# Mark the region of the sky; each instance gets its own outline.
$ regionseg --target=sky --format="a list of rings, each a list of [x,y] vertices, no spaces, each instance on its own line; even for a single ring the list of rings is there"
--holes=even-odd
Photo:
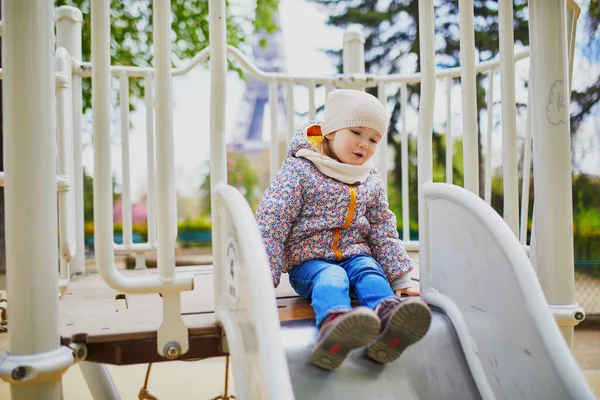
[[[175,169],[175,184],[178,194],[186,196],[194,196],[208,170],[210,139],[209,135],[210,85],[209,71],[201,66],[194,69],[186,76],[173,78]],[[280,4],[280,14],[282,29],[285,66],[288,73],[307,75],[327,75],[336,73],[331,59],[323,53],[324,49],[341,48],[343,41],[343,31],[326,25],[326,15],[317,5],[300,0],[283,0]],[[133,201],[139,199],[146,191],[146,158],[145,107],[141,101],[136,103],[136,111],[129,116],[132,126],[130,133],[130,165]],[[591,117],[584,125],[575,144],[577,166],[581,171],[600,175],[600,122],[597,117]],[[233,137],[237,114],[240,109],[245,83],[234,74],[229,73],[227,88],[227,132],[229,140]],[[119,183],[121,180],[121,149],[119,138],[118,108],[113,111],[114,124],[112,160],[113,170]],[[574,77],[574,88],[585,84],[590,75],[599,72],[599,67],[583,57],[578,57]],[[493,154],[493,167],[501,167],[501,127],[499,123],[501,110],[499,106],[494,109]],[[461,88],[455,85],[452,94],[454,107],[452,120],[453,132],[461,132],[460,104]],[[436,97],[435,124],[444,125],[446,109],[442,83],[438,81],[438,93]],[[297,89],[294,96],[297,111],[305,111],[308,107],[307,90]],[[90,145],[84,151],[83,162],[87,171],[93,174],[93,150]],[[408,112],[407,126],[411,135],[417,131],[417,112],[413,109]],[[525,60],[518,63],[516,67],[517,79],[526,77],[529,62]],[[519,138],[524,136],[524,119],[520,117],[517,124]],[[497,75],[495,82],[495,100],[500,101],[499,79]],[[316,105],[324,102],[324,92],[317,90]],[[517,90],[517,100],[526,101],[526,92]],[[296,117],[296,126],[303,122],[303,118]]]

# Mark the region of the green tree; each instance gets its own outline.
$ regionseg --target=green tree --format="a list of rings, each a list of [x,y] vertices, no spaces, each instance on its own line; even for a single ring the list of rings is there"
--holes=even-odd
[[[234,154],[228,153],[227,158],[227,162],[228,174],[227,179],[228,184],[238,189],[246,199],[252,208],[255,209],[257,204],[257,193],[258,177],[256,173],[243,155],[239,154]],[[203,213],[210,216],[211,209],[210,172],[205,178],[200,187],[200,190],[203,196]]]
[[[379,74],[408,73],[418,70],[419,62],[419,41],[418,0],[359,0],[312,0],[316,3],[323,5],[330,15],[327,24],[342,28],[352,24],[362,25],[365,36],[365,67],[367,72]],[[435,12],[437,68],[452,68],[460,65],[460,47],[458,2],[453,0],[441,0],[436,3]],[[476,58],[482,62],[495,58],[499,52],[497,2],[474,0]],[[401,169],[400,134],[394,128],[400,117],[400,91],[390,95],[389,101],[393,102],[393,110],[390,123],[390,143],[395,153],[395,168],[392,172],[391,182],[398,186],[401,181]],[[514,0],[514,32],[515,42],[528,46],[528,30],[526,0]],[[477,110],[479,132],[481,136],[481,120],[482,112],[485,108],[485,90],[482,84],[487,78],[478,73],[477,80]],[[445,162],[445,146],[442,146],[442,135],[434,135],[434,162],[441,165]],[[420,84],[408,85],[409,104],[416,108],[418,104]],[[483,160],[481,142],[479,139],[480,181],[481,194],[483,194]],[[327,51],[337,61],[338,69],[342,70],[342,51]],[[404,59],[415,59],[413,71],[401,70]],[[371,93],[376,94],[376,89],[369,89]],[[453,174],[458,174],[456,168]]]
[[[112,65],[137,66],[152,66],[153,23],[152,2],[145,0],[112,0],[110,5],[111,25],[111,61]],[[171,5],[172,18],[171,27],[173,35],[173,63],[192,57],[209,44],[208,0],[172,0]],[[273,16],[278,6],[278,0],[257,0],[255,16],[240,15],[236,16],[228,14],[227,23],[228,43],[237,47],[252,35],[243,28],[250,25],[257,31],[273,32],[278,29],[274,22]],[[69,5],[79,8],[83,14],[82,41],[82,59],[90,61],[91,47],[90,0],[55,0],[55,6]],[[83,79],[83,103],[84,111],[91,108],[91,80]],[[144,93],[143,80],[131,80],[130,89],[134,97],[142,97]]]
[[[581,4],[583,9],[587,11],[578,23],[583,23],[585,27],[582,48],[582,52],[583,56],[596,62],[600,62],[600,2],[587,0]],[[573,110],[570,116],[571,128],[572,134],[576,132],[588,115],[593,115],[597,109],[596,105],[600,103],[600,74],[592,80],[590,85],[581,90],[573,91],[571,95],[571,102]]]
[[[84,176],[83,190],[84,194],[84,222],[93,222],[94,218],[93,211],[93,178],[84,170],[83,172]],[[112,183],[113,198],[113,202],[121,195],[115,192],[116,182],[114,177]]]

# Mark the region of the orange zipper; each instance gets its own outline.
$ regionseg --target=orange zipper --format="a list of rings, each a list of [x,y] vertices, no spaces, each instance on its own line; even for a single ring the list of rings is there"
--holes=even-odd
[[[351,224],[355,213],[356,199],[357,195],[356,190],[353,186],[349,186],[350,192],[350,202],[346,219],[343,225],[343,228],[348,228]],[[336,255],[337,261],[342,261],[342,253],[338,247],[341,233],[340,228],[334,228],[334,238],[332,248]]]

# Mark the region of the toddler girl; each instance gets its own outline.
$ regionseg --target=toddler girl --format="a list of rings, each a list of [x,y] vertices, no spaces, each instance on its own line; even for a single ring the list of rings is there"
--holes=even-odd
[[[398,236],[395,215],[389,210],[383,182],[371,159],[377,146],[387,132],[387,115],[379,99],[367,93],[355,90],[335,90],[328,95],[322,123],[310,123],[299,130],[291,140],[286,157],[280,170],[266,191],[257,211],[257,220],[269,258],[274,287],[278,286],[282,273],[288,272],[291,286],[301,296],[312,301],[319,333],[311,358],[314,364],[326,370],[336,369],[351,350],[367,345],[367,355],[376,362],[387,363],[397,359],[405,348],[421,339],[428,330],[431,319],[429,308],[418,298],[399,299],[402,294],[419,295],[418,291],[412,289],[409,274],[413,267]],[[350,294],[356,295],[361,305],[352,309]]]

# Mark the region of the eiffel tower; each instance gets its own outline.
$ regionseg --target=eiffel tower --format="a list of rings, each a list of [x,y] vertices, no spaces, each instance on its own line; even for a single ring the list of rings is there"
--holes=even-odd
[[[232,141],[227,146],[228,154],[243,156],[257,176],[258,182],[254,190],[255,198],[260,198],[270,182],[269,169],[269,159],[270,141],[264,138],[264,125],[265,109],[269,102],[268,95],[269,89],[267,83],[250,76],[247,80],[241,103],[237,112],[234,126],[235,131],[230,135]],[[281,29],[276,32],[268,35],[265,31],[255,34],[252,50],[253,63],[262,70],[268,72],[284,72],[284,62]],[[285,106],[282,86],[278,84],[277,91],[278,115],[278,127],[276,136],[285,131]],[[284,155],[287,145],[287,139],[284,141],[278,140],[279,154],[281,160]],[[235,162],[228,157],[228,168],[232,168]],[[278,12],[274,17],[276,23],[280,28]],[[270,125],[265,128],[270,129]]]
[[[268,84],[253,77],[249,77],[246,84],[241,104],[238,110],[233,135],[233,142],[228,146],[230,151],[237,153],[245,153],[265,150],[269,144],[263,137],[263,123],[266,107],[268,103]],[[260,69],[267,72],[284,72],[284,60],[282,48],[282,37],[281,29],[274,33],[268,34],[263,31],[255,34],[252,50],[253,62]],[[282,86],[278,85],[277,92],[279,131],[285,128],[285,106]],[[275,24],[280,27],[279,13],[275,13]]]

